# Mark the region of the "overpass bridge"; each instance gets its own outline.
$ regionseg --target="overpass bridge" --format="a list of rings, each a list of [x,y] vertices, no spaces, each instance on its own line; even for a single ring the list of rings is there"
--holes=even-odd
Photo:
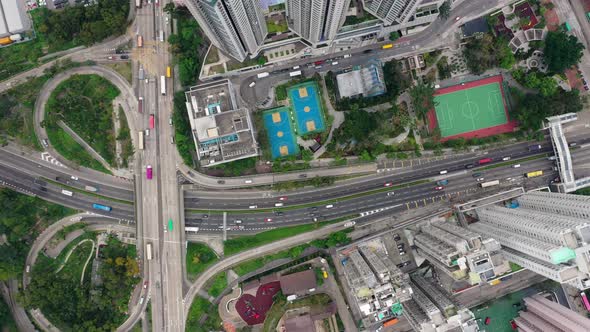
[[[575,178],[572,160],[568,143],[563,131],[563,124],[577,120],[577,115],[574,113],[568,113],[556,116],[548,117],[544,123],[544,129],[548,129],[550,134],[553,149],[556,160],[556,164],[560,177],[560,182],[553,184],[553,189],[558,192],[567,193],[590,186],[590,177],[586,177],[578,179]]]

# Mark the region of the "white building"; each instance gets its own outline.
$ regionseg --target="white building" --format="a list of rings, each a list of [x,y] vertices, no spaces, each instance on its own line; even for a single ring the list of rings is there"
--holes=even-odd
[[[267,34],[267,29],[263,13],[258,0],[184,0],[187,7],[209,39],[217,48],[239,61],[244,61],[248,55],[255,56],[257,55]]]
[[[334,38],[339,29],[345,21],[347,10],[350,4],[350,0],[286,0],[286,14],[289,28],[314,46],[322,44],[329,44]]]
[[[392,31],[403,30],[431,23],[438,17],[438,9],[445,0],[363,0],[365,10],[381,20],[385,26],[390,26]]]
[[[26,8],[24,8],[24,1],[10,0],[0,0],[0,37],[4,37],[12,34],[16,34],[30,29],[30,21],[26,14]]]

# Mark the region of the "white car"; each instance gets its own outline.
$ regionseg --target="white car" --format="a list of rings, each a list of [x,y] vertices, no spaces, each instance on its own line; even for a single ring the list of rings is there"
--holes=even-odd
[[[387,196],[392,196],[396,193],[392,191],[390,192],[389,193],[388,191]]]
[[[503,161],[507,161],[511,159],[511,157],[507,156],[508,157],[503,157],[502,159]]]
[[[75,176],[73,176],[72,174],[71,179],[76,181],[80,179],[79,178]]]

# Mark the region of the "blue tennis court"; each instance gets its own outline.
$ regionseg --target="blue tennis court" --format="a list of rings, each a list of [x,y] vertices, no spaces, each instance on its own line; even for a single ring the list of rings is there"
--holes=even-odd
[[[295,115],[295,121],[297,125],[297,134],[301,136],[311,133],[318,132],[322,132],[325,128],[322,111],[320,103],[317,84],[310,82],[306,82],[289,88],[288,92]]]
[[[286,107],[281,107],[264,112],[263,117],[271,147],[272,157],[274,159],[291,155],[295,155],[299,154],[299,148],[296,142],[296,138],[293,131],[289,117],[289,109]]]

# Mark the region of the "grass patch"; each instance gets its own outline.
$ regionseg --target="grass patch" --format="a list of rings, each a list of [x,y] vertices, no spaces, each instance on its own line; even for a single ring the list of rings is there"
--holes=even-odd
[[[74,249],[68,259],[64,266],[59,273],[63,275],[67,278],[73,283],[79,284],[83,268],[93,246],[91,242],[88,241],[81,244]],[[92,270],[87,267],[85,272],[88,274]],[[67,255],[68,251],[61,251]],[[89,267],[91,267],[92,262],[89,262]]]
[[[512,272],[515,272],[523,269],[523,267],[515,263],[511,262],[509,262],[510,268]]]
[[[58,120],[62,120],[110,164],[114,166],[115,154],[115,135],[113,121],[113,108],[112,101],[121,93],[112,83],[98,75],[74,75],[59,84],[51,94],[46,106],[46,127],[57,127]]]
[[[487,170],[496,168],[500,167],[514,165],[523,162],[547,158],[548,154],[544,153],[544,154],[526,157],[526,158],[517,159],[504,162],[491,165],[476,169],[479,170]]]
[[[53,146],[63,157],[81,166],[93,169],[108,174],[112,174],[109,170],[104,167],[100,162],[96,160],[81,146],[68,134],[61,128],[57,126],[46,126],[47,135]]]
[[[42,177],[41,177],[43,180],[65,189],[70,190],[70,191],[80,193],[89,196],[95,197],[106,200],[120,203],[130,205],[134,203],[131,201],[122,200],[114,198],[101,195],[94,192],[85,191],[85,190],[67,185],[48,178]]]
[[[219,61],[219,57],[218,50],[215,46],[211,46],[211,47],[208,54],[206,59],[205,60],[205,64],[209,64],[214,63]]]
[[[130,129],[123,109],[119,104],[118,110],[119,128],[119,132],[116,139],[118,141],[120,141],[121,147],[121,151],[119,167],[127,168],[129,163],[129,159],[134,153],[134,149],[131,136]]]
[[[213,280],[208,290],[208,294],[213,297],[215,298],[220,295],[227,286],[228,286],[227,281],[227,276],[226,272],[222,272],[217,274],[210,280]]]
[[[294,205],[283,207],[260,209],[230,210],[226,209],[222,210],[189,209],[188,211],[195,213],[216,213],[220,214],[224,212],[229,212],[229,214],[236,213],[244,214],[245,213],[256,213],[280,211],[284,211],[297,210],[303,208],[332,204],[352,199],[359,198],[373,194],[397,190],[432,182],[432,181],[425,179],[394,186],[381,188],[350,195],[328,200],[314,202],[310,203]]]
[[[216,74],[221,74],[225,73],[225,69],[223,65],[222,64],[218,64],[218,65],[211,66],[210,69],[211,75]]]
[[[198,296],[196,296],[192,303],[188,314],[186,326],[186,330],[189,331],[204,332],[221,330],[221,320],[218,313],[217,306],[213,305],[208,301]]]
[[[288,25],[285,19],[282,20],[277,23],[270,18],[267,18],[266,24],[269,35],[271,33],[280,33],[287,32],[288,30]]]
[[[112,69],[118,73],[122,76],[131,84],[132,84],[132,67],[130,62],[116,62],[112,63],[108,63],[104,65]]]
[[[209,266],[216,262],[218,259],[215,253],[212,249],[205,245],[200,243],[188,243],[187,249],[186,260],[186,267],[188,276],[190,279],[194,279],[203,271]]]

